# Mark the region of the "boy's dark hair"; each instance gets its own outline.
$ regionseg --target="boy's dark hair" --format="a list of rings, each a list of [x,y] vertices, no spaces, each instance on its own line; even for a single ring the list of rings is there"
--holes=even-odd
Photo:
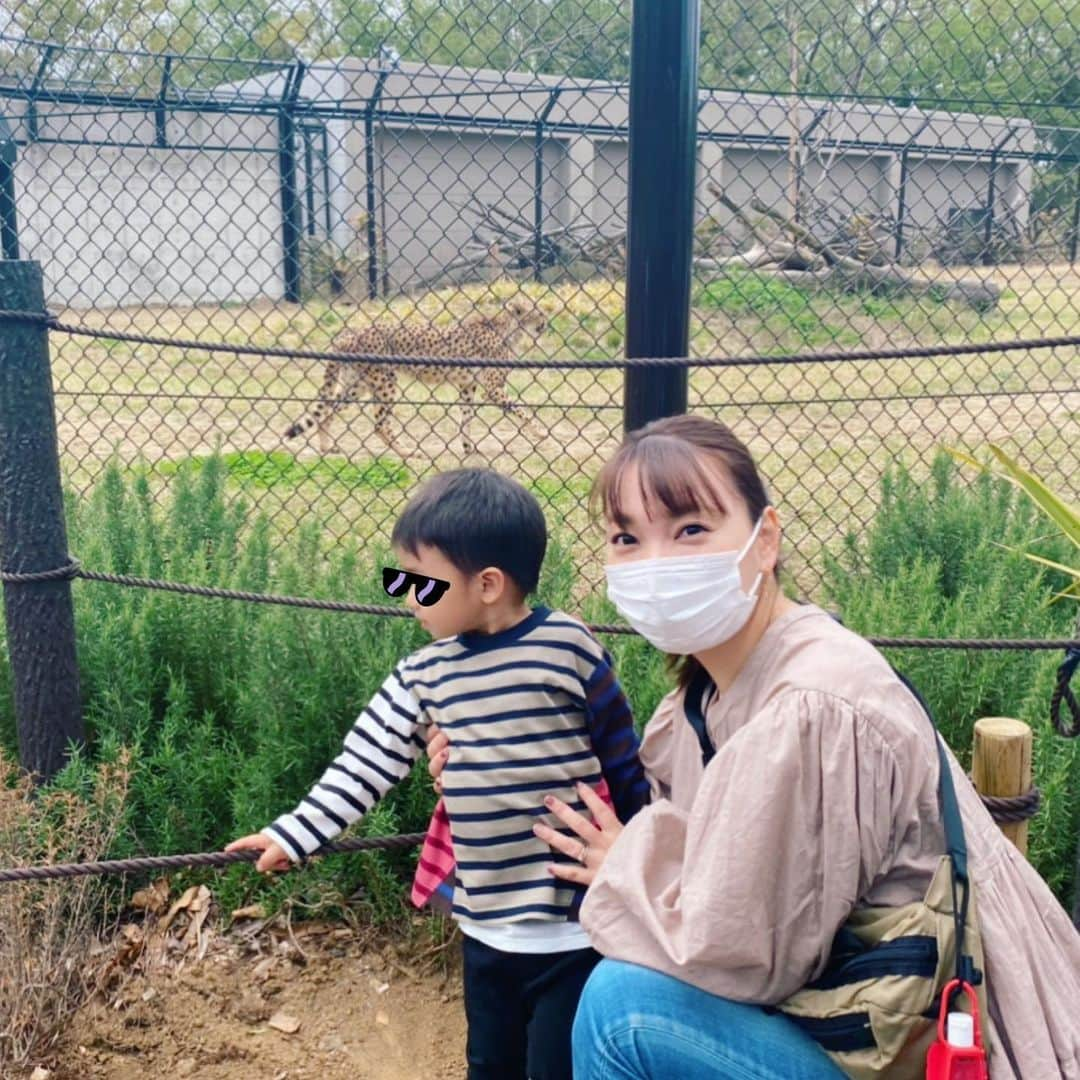
[[[420,544],[435,547],[461,572],[472,575],[489,566],[497,567],[509,576],[525,597],[536,588],[547,544],[546,522],[536,498],[516,481],[490,469],[468,468],[441,473],[429,480],[408,504],[392,529],[391,544],[417,556]]]

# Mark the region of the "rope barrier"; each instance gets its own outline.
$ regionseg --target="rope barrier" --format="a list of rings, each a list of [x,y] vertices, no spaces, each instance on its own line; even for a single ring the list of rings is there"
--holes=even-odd
[[[1029,791],[1019,796],[1008,797],[987,795],[980,793],[980,798],[996,823],[1017,823],[1033,818],[1038,811],[1041,803],[1041,791],[1033,786]]]
[[[31,584],[76,578],[128,587],[173,592],[179,594],[356,614],[410,618],[410,612],[402,607],[314,598],[260,593],[86,570],[73,557],[63,566],[44,571],[30,572],[0,571],[0,582],[7,584]],[[872,636],[865,639],[878,648],[936,648],[977,651],[986,650],[1076,650],[1080,656],[1080,639],[950,639]],[[592,623],[587,628],[597,634],[632,635],[637,633],[628,626],[612,623]]]
[[[824,362],[913,359],[1080,346],[1080,335],[970,344],[915,346],[902,349],[796,353],[735,358],[685,358],[673,357],[554,360],[523,360],[398,356],[210,342],[106,330],[62,322],[52,312],[0,309],[0,320],[27,322],[70,335],[148,345],[269,357],[402,366],[551,368],[556,369],[623,368],[634,366],[682,366],[711,367],[801,364]],[[77,579],[198,596],[329,611],[408,618],[411,614],[401,607],[259,593],[86,570],[72,557],[64,566],[33,572],[0,571],[0,582],[20,585]],[[1080,620],[1076,639],[951,639],[868,636],[869,643],[882,648],[927,648],[973,650],[1067,650],[1049,706],[1055,729],[1066,738],[1080,736],[1080,705],[1069,683],[1080,663]],[[198,867],[223,867],[233,863],[257,861],[258,851],[201,853],[0,870],[0,883]],[[1042,794],[1034,787],[1023,795],[1009,798],[980,795],[996,822],[1018,822],[1031,818],[1038,811]],[[422,842],[424,834],[404,834],[390,837],[349,839],[325,845],[317,854],[411,847]],[[599,634],[634,634],[632,628],[616,624],[591,624],[589,628]],[[1071,723],[1060,716],[1063,703],[1072,715]]]
[[[70,335],[157,346],[278,358],[322,360],[350,364],[409,366],[566,369],[614,369],[642,366],[725,367],[782,365],[858,361],[918,359],[1080,346],[1080,335],[995,342],[914,346],[898,349],[877,349],[731,357],[685,358],[681,357],[562,359],[529,360],[464,357],[453,358],[349,353],[331,351],[181,339],[102,329],[62,322],[53,313],[0,309],[0,320],[30,322]]]
[[[399,607],[257,593],[84,570],[74,557],[61,567],[35,572],[0,572],[0,581],[6,584],[33,584],[78,578],[133,587],[162,590],[210,598],[222,598],[353,613],[411,617],[409,612]],[[258,860],[257,851],[215,852],[34,867],[0,869],[0,884],[110,874],[135,873],[150,870],[169,870],[200,866],[219,868],[237,862]],[[1076,713],[1076,700],[1067,683],[1080,662],[1080,641],[1018,639],[930,639],[869,636],[868,641],[879,647],[969,649],[1068,649],[1067,658],[1060,668],[1058,686],[1051,709],[1056,721],[1056,712],[1063,698]],[[979,796],[996,822],[1018,822],[1032,818],[1040,806],[1041,793],[1034,787],[1022,796],[1010,797]],[[324,846],[317,854],[417,846],[425,834],[404,834],[390,837],[349,839]],[[633,634],[632,628],[615,624],[590,624],[595,633]],[[1057,725],[1062,734],[1080,734],[1080,725],[1074,724],[1076,730],[1066,731]]]
[[[71,879],[75,877],[165,871],[197,867],[221,868],[235,863],[256,861],[261,853],[250,849],[230,852],[222,851],[38,866],[0,869],[0,884],[47,880]],[[1019,822],[1032,818],[1037,812],[1041,802],[1041,792],[1034,787],[1023,795],[1014,797],[979,796],[996,822]],[[424,832],[380,837],[346,839],[327,844],[313,854],[318,856],[369,850],[392,850],[418,846],[424,841]]]
[[[241,850],[230,852],[223,851],[140,858],[0,869],[0,884],[41,880],[63,879],[86,876],[134,873],[153,870],[160,871],[196,867],[208,867],[221,868],[234,863],[257,861],[261,853],[253,850]],[[413,833],[381,837],[345,839],[327,844],[314,854],[320,855],[370,850],[398,849],[419,846],[423,841],[425,833]]]

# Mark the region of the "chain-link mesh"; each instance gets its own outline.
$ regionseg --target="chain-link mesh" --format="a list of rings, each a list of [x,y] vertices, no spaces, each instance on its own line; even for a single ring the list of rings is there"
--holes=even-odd
[[[0,43],[0,216],[4,254],[43,262],[49,305],[63,320],[107,331],[244,346],[532,359],[620,357],[624,346],[628,152],[630,5],[616,0],[332,0],[327,4],[249,0],[191,3],[18,0],[6,10]],[[900,462],[925,470],[937,447],[1003,442],[1067,495],[1080,471],[1080,367],[1074,347],[918,359],[754,364],[752,356],[1063,336],[1079,331],[1080,133],[1076,128],[1080,26],[1072,9],[1043,0],[878,0],[857,6],[829,0],[704,0],[701,13],[698,201],[690,355],[747,359],[745,364],[690,369],[690,408],[727,420],[757,453],[786,517],[792,571],[806,594],[818,589],[821,551],[870,520],[885,467]],[[348,366],[325,373],[320,362],[51,334],[62,458],[70,484],[87,487],[113,454],[147,473],[155,492],[219,447],[235,483],[284,536],[302,521],[321,521],[330,536],[383,537],[418,477],[461,461],[488,463],[532,484],[552,519],[578,536],[586,582],[599,580],[584,502],[591,478],[621,437],[623,371],[610,369]]]

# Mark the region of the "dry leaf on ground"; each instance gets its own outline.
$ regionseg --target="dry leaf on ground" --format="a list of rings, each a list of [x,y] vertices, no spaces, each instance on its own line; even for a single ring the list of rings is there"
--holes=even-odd
[[[169,890],[169,880],[166,876],[156,880],[149,886],[134,893],[130,902],[130,906],[136,909],[143,910],[150,914],[159,915],[168,908]]]
[[[263,905],[257,903],[236,909],[232,912],[230,917],[232,921],[243,919],[266,919],[267,913]]]
[[[200,889],[205,889],[205,886],[191,886],[174,903],[161,921],[160,928],[162,932],[167,930],[179,912],[188,910],[197,899]]]
[[[268,1026],[289,1035],[294,1034],[299,1030],[301,1025],[298,1019],[284,1012],[277,1012],[268,1020]]]

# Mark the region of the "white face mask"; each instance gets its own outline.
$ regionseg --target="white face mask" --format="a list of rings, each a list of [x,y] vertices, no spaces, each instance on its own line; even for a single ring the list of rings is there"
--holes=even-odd
[[[608,597],[631,626],[657,648],[671,654],[688,655],[704,651],[730,639],[746,624],[755,606],[762,576],[759,572],[748,594],[742,591],[739,569],[741,562],[756,539],[762,523],[761,517],[745,546],[739,551],[655,558],[606,567]]]

